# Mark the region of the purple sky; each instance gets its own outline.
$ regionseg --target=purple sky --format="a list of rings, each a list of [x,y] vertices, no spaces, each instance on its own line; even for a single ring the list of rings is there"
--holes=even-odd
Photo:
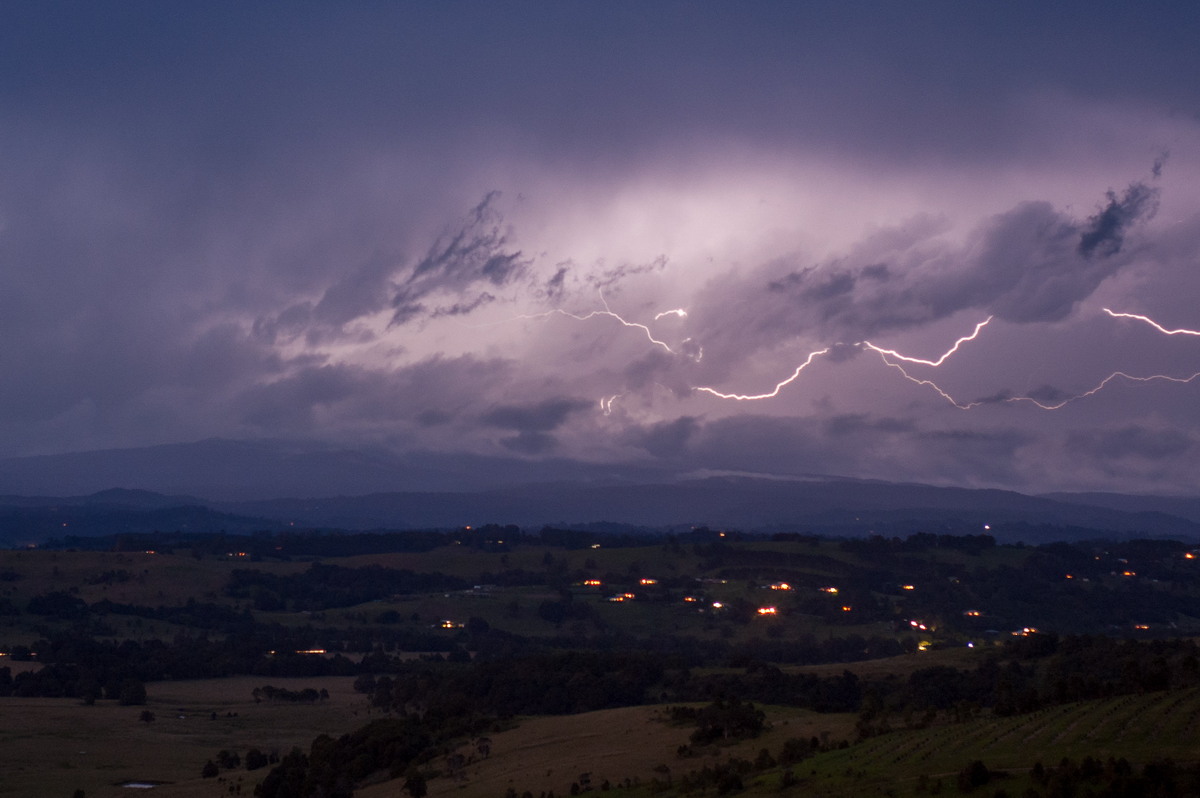
[[[0,14],[0,457],[189,441],[209,437],[314,440],[355,446],[648,465],[679,473],[832,474],[1026,490],[1083,489],[1200,492],[1200,376],[1200,338],[1103,311],[1145,315],[1169,329],[1200,330],[1200,5],[1193,3],[839,3],[311,3],[11,2]],[[990,316],[993,320],[936,367],[889,355],[936,360]]]

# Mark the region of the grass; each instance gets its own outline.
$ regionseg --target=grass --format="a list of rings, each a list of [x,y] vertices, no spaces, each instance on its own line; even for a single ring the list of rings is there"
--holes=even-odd
[[[698,756],[680,759],[676,750],[687,743],[691,728],[666,724],[664,706],[614,708],[575,715],[523,719],[517,728],[491,735],[491,753],[485,760],[468,743],[458,750],[465,755],[474,754],[474,759],[459,778],[443,775],[429,781],[429,798],[500,798],[510,786],[519,794],[529,789],[534,795],[551,790],[558,796],[569,796],[572,783],[587,773],[596,792],[605,781],[615,786],[628,780],[643,784],[668,778],[663,766],[675,777],[732,755],[752,759],[762,747],[777,751],[789,737],[843,739],[853,732],[854,715],[822,715],[811,711],[777,707],[765,707],[772,728],[758,738],[701,752]],[[364,787],[354,793],[361,798],[395,798],[399,780]],[[435,769],[445,771],[445,758],[432,764]]]
[[[1168,757],[1178,762],[1194,762],[1200,757],[1193,740],[1200,723],[1200,691],[1191,689],[1068,704],[1049,708],[1030,714],[1004,718],[987,717],[964,723],[881,735],[845,749],[825,753],[803,763],[797,770],[803,781],[799,788],[819,795],[850,796],[883,795],[889,790],[897,796],[915,795],[916,782],[923,776],[953,784],[958,772],[973,759],[981,759],[989,768],[1010,771],[1014,778],[1003,785],[1007,793],[1019,795],[1027,786],[1027,773],[1037,760],[1050,767],[1065,757],[1078,761],[1088,755],[1100,759],[1124,757],[1135,764]]]
[[[943,782],[943,795],[957,795],[956,776],[971,760],[981,759],[989,769],[1006,771],[1011,775],[996,785],[1017,796],[1030,786],[1028,772],[1036,760],[1053,767],[1063,758],[1126,758],[1135,765],[1168,757],[1182,763],[1200,760],[1193,740],[1200,729],[1200,690],[1191,689],[1067,704],[1024,715],[1002,718],[988,716],[957,724],[938,724],[925,729],[899,730],[814,756],[792,767],[799,782],[792,793],[830,798],[869,796],[918,796],[920,782]],[[557,796],[569,796],[571,784],[587,773],[597,796],[651,796],[650,781],[667,779],[667,767],[673,779],[732,757],[753,760],[762,747],[777,756],[787,738],[824,739],[833,744],[854,738],[854,714],[823,714],[783,707],[765,707],[772,728],[757,738],[701,751],[697,757],[680,758],[676,750],[687,741],[689,729],[663,723],[664,707],[633,707],[568,716],[524,719],[516,729],[492,735],[492,754],[484,760],[466,743],[460,751],[475,757],[458,778],[445,775],[445,759],[430,765],[444,774],[429,781],[430,798],[495,798],[511,787],[519,794],[527,790],[534,795],[553,790]],[[745,777],[745,796],[778,795],[782,768],[775,768]],[[355,793],[363,798],[380,798],[397,795],[398,780],[365,787]],[[598,789],[606,779],[612,788],[607,792]]]
[[[229,794],[228,787],[242,783],[242,795],[249,795],[269,769],[223,771],[220,780],[199,778],[204,763],[224,748],[243,756],[250,747],[286,754],[295,745],[306,751],[319,734],[338,736],[358,728],[370,719],[365,697],[353,691],[351,678],[271,679],[264,677],[238,677],[226,679],[152,683],[147,686],[148,700],[146,707],[122,706],[106,700],[88,708],[75,699],[5,698],[0,706],[0,796],[67,796],[82,788],[89,798],[127,797],[131,793],[118,785],[133,780],[169,782],[152,790],[155,798],[194,798]],[[252,690],[265,684],[297,690],[309,687],[328,689],[330,700],[312,706],[252,701]],[[143,709],[153,712],[156,719],[147,724],[138,719]]]

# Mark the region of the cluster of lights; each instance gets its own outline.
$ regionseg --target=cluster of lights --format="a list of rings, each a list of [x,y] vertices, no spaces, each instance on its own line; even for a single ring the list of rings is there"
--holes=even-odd
[[[778,614],[777,608],[773,606],[763,607],[758,608],[757,613],[763,616],[773,616]]]
[[[830,586],[819,588],[820,592],[829,593],[827,594],[835,595],[839,592],[838,588]]]
[[[784,582],[778,582],[770,585],[770,589],[773,590],[787,591],[792,589],[791,584]]]

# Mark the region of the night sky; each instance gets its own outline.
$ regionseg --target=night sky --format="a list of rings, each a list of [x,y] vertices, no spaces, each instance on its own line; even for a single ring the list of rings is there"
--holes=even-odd
[[[827,474],[1031,491],[1091,489],[1200,493],[1200,334],[1200,246],[1200,3],[859,3],[481,2],[409,3],[5,2],[0,19],[0,458],[222,438],[308,441],[416,452],[609,463],[679,473]]]

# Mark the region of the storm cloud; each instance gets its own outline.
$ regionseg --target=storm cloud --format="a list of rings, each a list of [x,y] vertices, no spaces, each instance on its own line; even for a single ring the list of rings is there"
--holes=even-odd
[[[128,3],[116,5],[10,3],[0,13],[0,456],[184,442],[209,437],[311,440],[335,447],[379,446],[409,457],[483,457],[487,462],[580,463],[632,474],[720,470],[793,476],[814,473],[1033,489],[1196,491],[1200,343],[1103,310],[1145,315],[1172,329],[1200,329],[1200,92],[1187,76],[1200,73],[1200,9],[1181,3],[1144,15],[1110,5],[816,4],[394,4],[358,7]]]

